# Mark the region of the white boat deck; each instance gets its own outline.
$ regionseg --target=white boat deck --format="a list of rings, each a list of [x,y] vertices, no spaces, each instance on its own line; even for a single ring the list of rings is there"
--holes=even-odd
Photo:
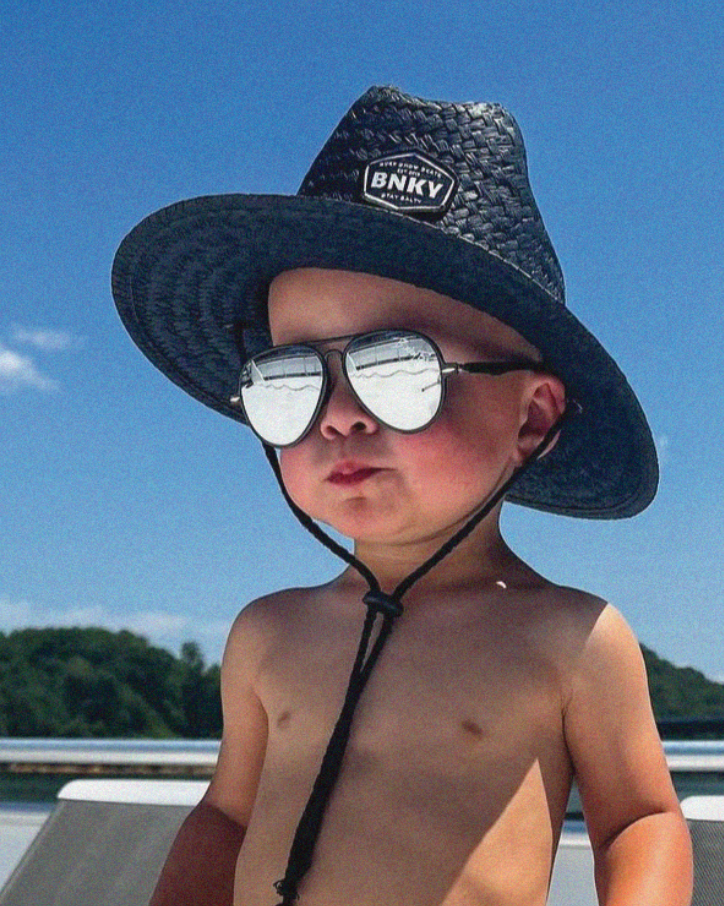
[[[53,807],[52,804],[37,806],[4,804],[0,806],[0,890],[5,883],[49,815]]]
[[[585,829],[582,825],[573,824],[563,832],[553,876],[548,906],[597,906],[592,879],[593,860]],[[0,890],[10,876],[51,812],[53,806],[35,807],[7,807],[0,807]],[[115,798],[117,802],[127,802],[129,798],[136,802],[149,800],[142,789],[136,793],[129,785],[126,796],[100,791],[99,795],[107,802],[109,798]],[[162,792],[164,787],[175,787],[178,781],[140,781],[141,784],[149,783]],[[196,795],[178,797],[189,806],[201,795],[201,788]],[[73,798],[72,791],[65,788],[63,796]],[[162,795],[160,800],[168,801],[168,797]],[[97,781],[99,788],[103,786],[103,781]]]

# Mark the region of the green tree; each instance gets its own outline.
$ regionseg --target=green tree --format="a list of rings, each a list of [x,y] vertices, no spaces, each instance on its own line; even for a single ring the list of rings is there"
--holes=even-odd
[[[185,643],[180,659],[129,632],[113,633],[103,629],[27,629],[0,636],[0,732],[9,736],[146,737],[219,737],[221,730],[218,667],[206,668],[199,647],[194,643]]]

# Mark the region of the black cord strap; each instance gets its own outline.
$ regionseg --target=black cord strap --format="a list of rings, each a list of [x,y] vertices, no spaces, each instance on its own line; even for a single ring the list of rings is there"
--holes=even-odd
[[[534,463],[543,455],[560,431],[564,423],[578,410],[572,402],[550,429],[528,458],[491,496],[479,510],[427,560],[406,577],[394,590],[391,597],[400,598],[416,582],[443,559],[469,535]]]
[[[331,736],[309,799],[299,822],[290,850],[285,876],[274,884],[277,893],[283,897],[279,906],[290,906],[298,897],[298,885],[311,866],[316,842],[319,835],[327,803],[338,779],[350,734],[352,721],[359,700],[392,628],[395,617],[388,614],[383,614],[383,622],[372,649],[368,654],[371,635],[379,610],[369,607],[356,658],[341,711]]]
[[[376,577],[368,567],[335,541],[295,504],[285,488],[274,448],[265,444],[264,449],[285,500],[302,525],[327,548],[359,572],[369,585],[369,590],[363,597],[367,612],[358,648],[341,711],[331,736],[309,798],[294,836],[284,877],[273,885],[283,900],[277,906],[291,906],[298,897],[299,885],[312,864],[315,844],[320,832],[326,806],[339,776],[357,704],[396,621],[403,611],[400,599],[412,586],[465,539],[522,476],[543,454],[560,431],[564,423],[578,408],[572,403],[551,428],[530,456],[462,527],[427,560],[401,581],[390,595],[383,592]],[[383,618],[380,630],[370,650],[371,636],[379,614]]]

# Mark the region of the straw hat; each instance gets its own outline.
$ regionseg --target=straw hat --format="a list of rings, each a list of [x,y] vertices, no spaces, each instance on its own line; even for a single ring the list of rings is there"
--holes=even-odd
[[[644,509],[655,495],[659,471],[651,433],[637,399],[615,362],[565,306],[562,272],[531,191],[522,136],[512,116],[498,104],[434,102],[409,96],[392,87],[372,87],[353,105],[329,138],[294,196],[232,194],[194,198],[166,207],[143,220],[123,241],[114,260],[112,286],[119,313],[130,335],[152,363],[192,396],[232,419],[244,418],[229,402],[237,387],[242,357],[269,345],[266,305],[267,286],[282,271],[303,267],[345,269],[405,281],[460,300],[505,322],[540,350],[547,365],[565,382],[568,394],[580,404],[581,413],[568,423],[556,448],[522,477],[508,499],[543,510],[599,519],[630,516]]]

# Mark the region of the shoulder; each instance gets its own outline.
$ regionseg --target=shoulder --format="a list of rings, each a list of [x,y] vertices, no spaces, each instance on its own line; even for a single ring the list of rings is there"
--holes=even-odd
[[[635,636],[621,612],[609,602],[593,594],[578,589],[552,585],[548,585],[541,593],[536,608],[545,624],[549,624],[559,644],[567,653],[566,659],[572,670],[579,671],[592,664],[602,664],[613,659],[639,657],[640,650]]]
[[[536,607],[543,615],[559,624],[559,629],[577,634],[590,631],[604,612],[612,606],[607,601],[587,591],[546,582],[539,590],[536,597]]]
[[[309,589],[284,589],[255,599],[244,605],[234,620],[228,637],[227,648],[239,645],[249,646],[259,644],[277,631],[296,604],[309,595]]]
[[[572,666],[577,674],[582,676],[596,674],[616,666],[620,669],[626,668],[639,670],[643,665],[643,658],[640,647],[635,635],[623,615],[615,606],[599,599],[594,599],[588,603],[584,600],[578,619],[573,621],[578,633],[575,652],[576,656]]]
[[[635,635],[618,609],[596,595],[577,589],[547,584],[530,598],[528,613],[531,641],[540,652],[555,665],[559,678],[564,708],[577,693],[595,694],[597,685],[621,681],[628,677],[640,683],[644,675],[643,657]]]
[[[575,718],[591,719],[593,714],[600,715],[604,709],[621,717],[624,712],[632,711],[648,718],[650,710],[645,662],[640,645],[633,631],[617,608],[606,602],[588,625],[584,625],[571,652],[567,681],[566,707],[571,724]]]
[[[521,596],[525,622],[529,624],[531,633],[535,634],[541,643],[557,659],[572,666],[580,653],[600,625],[608,622],[608,611],[615,612],[611,605],[596,595],[578,589],[556,585],[544,580],[532,588],[529,593]]]
[[[225,728],[227,723],[226,715],[232,704],[256,694],[260,677],[279,644],[279,639],[285,630],[285,615],[293,611],[295,602],[300,598],[296,589],[289,589],[264,596],[251,601],[242,608],[234,620],[228,635],[221,664],[221,694],[225,715]]]
[[[301,622],[309,621],[318,602],[325,592],[325,587],[293,588],[278,591],[253,600],[243,607],[233,622],[227,641],[222,664],[222,676],[241,660],[247,665],[259,666],[270,648],[277,645],[298,627]]]
[[[255,599],[243,606],[233,622],[230,634],[230,639],[258,633],[271,629],[287,609],[288,610],[308,589],[284,589]]]

